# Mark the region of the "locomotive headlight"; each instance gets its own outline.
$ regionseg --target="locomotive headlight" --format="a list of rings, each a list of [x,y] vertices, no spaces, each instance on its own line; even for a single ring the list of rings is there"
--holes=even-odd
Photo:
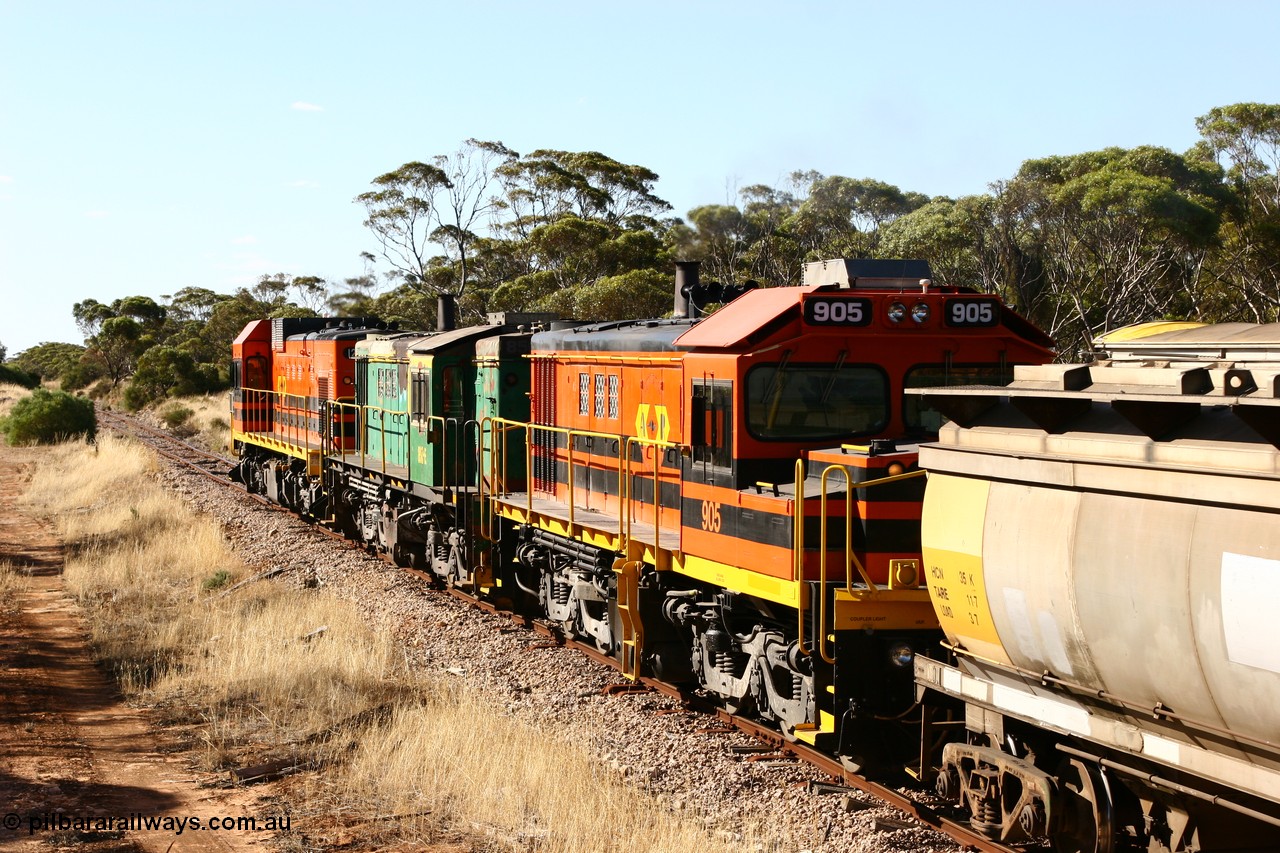
[[[930,308],[928,304],[921,302],[914,305],[911,310],[911,316],[913,321],[919,324],[927,321],[930,315]]]
[[[911,667],[914,660],[914,651],[911,646],[904,642],[899,642],[890,647],[889,652],[889,661],[893,666],[901,668]]]
[[[887,315],[889,320],[894,323],[900,323],[904,318],[906,314],[906,306],[900,302],[894,302],[889,305]]]

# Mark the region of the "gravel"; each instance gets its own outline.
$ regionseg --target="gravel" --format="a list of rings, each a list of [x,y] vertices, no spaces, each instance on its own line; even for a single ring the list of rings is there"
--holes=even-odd
[[[904,814],[859,792],[811,794],[807,783],[833,781],[812,767],[782,758],[747,761],[758,753],[733,749],[760,745],[746,734],[706,731],[721,727],[715,719],[683,708],[676,701],[652,692],[604,695],[605,687],[627,683],[620,674],[572,650],[553,646],[543,637],[430,588],[423,580],[325,535],[293,517],[261,506],[240,492],[221,487],[174,465],[168,465],[167,484],[197,509],[218,519],[241,559],[257,570],[283,568],[277,581],[324,588],[360,606],[372,624],[383,625],[401,641],[411,661],[422,668],[460,678],[490,695],[512,716],[571,735],[572,740],[642,788],[658,794],[667,807],[698,818],[721,837],[736,839],[744,826],[763,826],[778,842],[773,850],[878,853],[885,851],[956,851],[958,846],[939,834],[910,821]]]

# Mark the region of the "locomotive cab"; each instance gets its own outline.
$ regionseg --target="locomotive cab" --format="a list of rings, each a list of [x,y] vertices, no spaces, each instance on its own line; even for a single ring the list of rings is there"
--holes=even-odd
[[[915,441],[937,429],[940,417],[903,392],[920,383],[1008,382],[1015,363],[1040,363],[1051,357],[1050,341],[988,295],[931,286],[924,262],[842,262],[808,264],[805,287],[750,291],[674,341],[689,350],[683,361],[686,380],[681,551],[675,568],[705,585],[695,597],[674,589],[665,612],[691,638],[693,665],[701,680],[736,706],[756,707],[798,737],[835,748],[839,719],[896,716],[914,701],[909,655],[933,642],[938,624],[921,577],[918,523],[923,492]],[[846,743],[843,750],[858,763],[868,760],[869,745]]]

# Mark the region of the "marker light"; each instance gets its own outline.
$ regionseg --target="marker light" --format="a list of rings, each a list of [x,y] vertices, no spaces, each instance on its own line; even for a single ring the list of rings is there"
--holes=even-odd
[[[918,324],[923,323],[928,320],[930,313],[930,308],[928,304],[921,302],[914,305],[911,310],[911,314],[912,320]]]
[[[894,323],[900,323],[904,318],[906,314],[906,309],[905,305],[899,302],[894,302],[889,305],[887,315],[889,320]]]

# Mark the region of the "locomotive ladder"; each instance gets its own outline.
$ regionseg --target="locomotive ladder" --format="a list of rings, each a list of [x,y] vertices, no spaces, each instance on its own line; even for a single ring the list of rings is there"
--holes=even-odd
[[[614,564],[613,569],[617,577],[617,607],[621,628],[620,655],[620,668],[624,676],[633,681],[638,678],[640,665],[640,651],[643,647],[644,639],[643,623],[639,617],[639,579],[642,561],[619,559]]]

